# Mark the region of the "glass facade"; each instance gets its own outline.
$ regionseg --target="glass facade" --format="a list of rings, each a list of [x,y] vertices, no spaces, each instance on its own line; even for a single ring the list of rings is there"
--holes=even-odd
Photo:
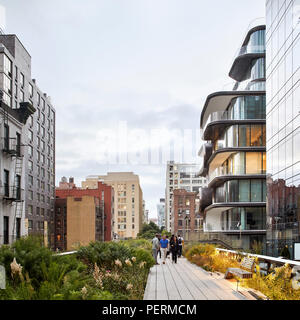
[[[300,25],[299,21],[300,9],[300,0],[268,0],[266,4],[267,20],[266,41],[267,61],[266,65],[267,85],[267,171],[268,175],[267,184],[268,188],[267,217],[267,255],[280,256],[283,248],[287,245],[293,258],[293,246],[295,242],[300,242],[299,231],[300,207],[300,83]]]
[[[223,212],[221,218],[221,222],[222,230],[239,231],[239,230],[243,231],[256,230],[265,230],[266,226],[265,219],[265,208],[246,207],[244,208],[234,208]]]
[[[213,141],[213,150],[216,151],[225,148],[250,147],[266,147],[266,128],[265,124],[261,125],[262,124],[248,124],[246,125],[234,125],[227,128],[220,138],[221,139]]]
[[[232,203],[239,202],[266,202],[266,183],[265,179],[246,179],[244,180],[232,180],[225,182],[222,186],[218,187],[214,190],[213,203],[223,203],[228,202]]]
[[[227,104],[222,111],[213,110],[204,108],[201,119],[208,119],[204,127],[201,121],[201,127],[204,131],[203,135],[207,140],[207,154],[204,158],[204,165],[203,176],[208,172],[209,186],[212,197],[204,204],[204,231],[236,236],[240,230],[239,240],[244,250],[251,250],[255,240],[265,244],[266,222],[266,195],[267,191],[266,184],[266,127],[265,123],[266,113],[265,80],[266,76],[265,56],[265,25],[259,25],[249,31],[239,55],[235,60],[229,74],[236,82],[233,92],[238,92],[238,97],[233,98],[229,104],[227,99],[223,99]],[[236,120],[229,123],[218,120]],[[255,90],[260,92],[249,92]]]

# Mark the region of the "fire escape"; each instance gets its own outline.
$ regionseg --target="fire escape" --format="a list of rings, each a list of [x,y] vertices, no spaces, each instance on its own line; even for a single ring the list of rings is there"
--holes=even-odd
[[[12,162],[14,162],[13,180],[13,184],[11,187],[10,183],[11,179],[9,170],[4,172],[4,179],[2,195],[3,203],[7,206],[13,206],[14,208],[13,224],[12,237],[14,239],[20,237],[20,231],[21,225],[19,222],[17,225],[17,218],[21,222],[22,217],[23,213],[23,202],[24,202],[22,189],[21,188],[21,181],[23,166],[23,155],[21,151],[21,134],[17,134],[15,138],[11,138],[9,134],[9,115],[8,106],[2,102],[2,96],[3,94],[0,90],[0,104],[1,106],[0,111],[2,115],[4,131],[4,136],[2,139],[2,149],[3,155],[6,159],[10,157]]]

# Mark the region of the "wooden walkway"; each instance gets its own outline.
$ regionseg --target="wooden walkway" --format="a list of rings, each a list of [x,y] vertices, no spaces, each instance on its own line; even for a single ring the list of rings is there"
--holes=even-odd
[[[184,258],[179,258],[177,264],[173,264],[169,258],[164,266],[161,260],[159,260],[160,265],[154,266],[150,271],[144,296],[144,300],[256,300],[251,295],[243,293],[247,290],[241,289],[241,292],[236,291],[236,285],[224,279],[223,276],[220,276],[207,272],[201,268],[189,262]]]

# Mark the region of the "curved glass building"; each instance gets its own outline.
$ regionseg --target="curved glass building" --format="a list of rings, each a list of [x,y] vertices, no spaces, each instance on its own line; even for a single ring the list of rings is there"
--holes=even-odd
[[[264,245],[266,233],[266,103],[265,84],[266,80],[265,71],[265,25],[257,25],[249,30],[228,74],[235,82],[231,91],[216,92],[208,96],[202,111],[200,123],[202,138],[205,141],[199,153],[203,160],[203,164],[199,175],[207,177],[209,190],[202,190],[203,196],[200,203],[204,216],[204,231],[213,234],[217,237],[226,237],[230,243],[239,243],[239,247],[245,249],[251,249],[256,242]]]

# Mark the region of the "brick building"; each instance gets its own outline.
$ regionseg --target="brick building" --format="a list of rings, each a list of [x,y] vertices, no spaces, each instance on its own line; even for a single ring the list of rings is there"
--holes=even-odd
[[[78,219],[82,217],[78,212],[81,210],[83,214],[89,214],[96,212],[95,219],[97,219],[97,214],[101,218],[103,212],[103,221],[100,232],[102,235],[98,240],[110,241],[112,239],[113,211],[114,196],[112,187],[105,184],[99,181],[97,188],[91,189],[88,188],[84,189],[78,188],[74,186],[73,189],[59,188],[56,189],[55,220],[55,229],[54,233],[56,248],[68,241],[69,234],[72,225],[68,225],[75,215],[78,215]],[[95,232],[95,236],[96,236],[98,225],[95,230],[93,223],[91,224],[90,232]],[[85,198],[83,197],[92,197],[93,200]],[[77,205],[73,203],[78,199]],[[92,201],[95,205],[90,205]],[[84,219],[81,223],[85,223]],[[79,202],[83,202],[80,205]],[[60,233],[57,233],[59,229]]]
[[[174,197],[172,209],[172,226],[174,226],[172,229],[172,234],[181,235],[185,238],[187,233],[196,232],[200,230],[201,226],[200,217],[196,209],[197,196],[197,192],[189,192],[184,189],[178,189],[174,191]]]

